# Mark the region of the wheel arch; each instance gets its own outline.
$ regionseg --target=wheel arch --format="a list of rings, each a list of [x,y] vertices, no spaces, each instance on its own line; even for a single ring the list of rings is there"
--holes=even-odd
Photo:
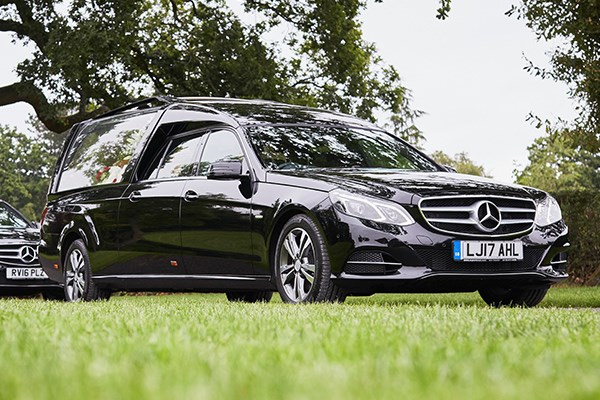
[[[305,215],[311,219],[314,222],[321,233],[325,238],[323,226],[316,213],[313,212],[307,208],[300,205],[290,205],[276,213],[269,235],[267,252],[270,265],[273,265],[276,247],[279,235],[286,223],[292,218],[297,215]],[[329,244],[325,241],[327,246]]]

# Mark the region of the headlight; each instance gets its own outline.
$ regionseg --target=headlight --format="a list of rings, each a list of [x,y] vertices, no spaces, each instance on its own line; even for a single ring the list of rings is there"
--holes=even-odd
[[[334,190],[329,193],[330,198],[336,209],[340,212],[353,217],[384,223],[403,226],[413,224],[415,221],[405,209],[399,205],[391,202],[379,200],[369,197],[357,195],[341,190]]]
[[[557,201],[551,196],[547,195],[545,198],[538,202],[537,207],[535,219],[535,223],[539,226],[546,226],[562,220],[562,215],[560,207]]]

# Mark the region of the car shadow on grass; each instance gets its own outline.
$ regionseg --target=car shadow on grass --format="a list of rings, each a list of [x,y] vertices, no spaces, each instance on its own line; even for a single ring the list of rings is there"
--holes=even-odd
[[[431,294],[380,294],[367,297],[349,297],[346,304],[359,305],[371,305],[394,306],[416,305],[423,306],[431,305],[460,306],[487,308],[487,304],[481,299],[477,292],[472,293],[453,293]],[[563,287],[559,288],[551,288],[546,297],[536,308],[592,309],[596,311],[600,308],[600,287]]]

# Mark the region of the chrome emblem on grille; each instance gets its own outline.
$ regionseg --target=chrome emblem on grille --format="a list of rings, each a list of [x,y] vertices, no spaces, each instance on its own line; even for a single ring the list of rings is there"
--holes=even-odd
[[[497,206],[493,203],[489,201],[480,201],[474,205],[476,212],[476,216],[475,214],[477,224],[476,226],[480,231],[485,232],[493,232],[500,226],[501,222],[501,215],[500,211]]]
[[[23,262],[27,264],[31,263],[36,259],[37,255],[37,250],[30,246],[24,246],[20,248],[19,253],[19,257]]]

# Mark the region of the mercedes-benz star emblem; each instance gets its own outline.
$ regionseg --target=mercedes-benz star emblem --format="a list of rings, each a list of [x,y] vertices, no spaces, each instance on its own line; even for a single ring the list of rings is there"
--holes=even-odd
[[[19,256],[22,261],[27,264],[31,263],[36,259],[37,255],[36,253],[37,253],[36,249],[30,246],[24,246],[20,248],[19,252]]]
[[[492,232],[496,230],[500,225],[501,221],[501,215],[500,211],[497,206],[493,203],[489,201],[482,201],[475,205],[476,213],[477,228],[483,232]]]

